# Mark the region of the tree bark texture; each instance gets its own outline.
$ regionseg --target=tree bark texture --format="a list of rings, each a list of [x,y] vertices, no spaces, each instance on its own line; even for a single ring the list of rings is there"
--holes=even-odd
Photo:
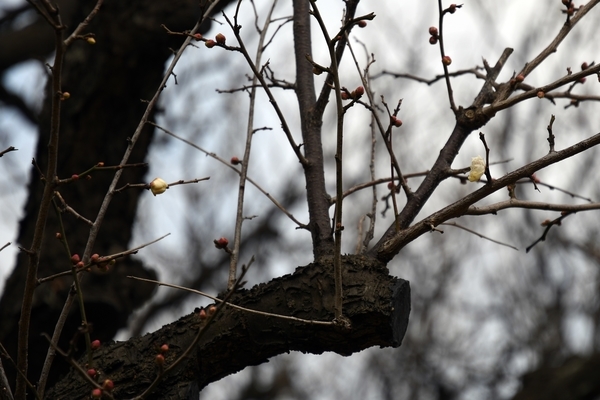
[[[407,328],[410,309],[410,287],[408,282],[391,276],[383,264],[362,256],[345,256],[344,261],[344,309],[353,326],[347,330],[334,325],[324,326],[259,315],[226,307],[216,317],[190,356],[166,377],[149,399],[184,398],[211,383],[246,367],[267,362],[270,357],[292,351],[317,354],[330,351],[346,356],[373,346],[390,347],[400,346]],[[179,356],[193,340],[202,324],[195,312],[150,334],[124,342],[108,344],[94,354],[95,367],[101,374],[99,380],[112,379],[115,385],[113,393],[116,398],[129,398],[139,394],[150,385],[158,371],[154,360],[160,346],[166,343],[170,348],[166,356],[165,367]],[[249,290],[241,290],[232,297],[231,302],[247,308],[306,319],[330,321],[334,318],[333,303],[334,284],[331,260],[299,268],[293,273],[256,286]],[[92,388],[77,372],[71,371],[46,395],[48,399],[79,399],[88,397]]]

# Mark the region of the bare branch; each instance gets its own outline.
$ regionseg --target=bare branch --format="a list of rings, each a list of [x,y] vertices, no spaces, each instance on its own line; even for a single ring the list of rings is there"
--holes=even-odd
[[[201,147],[179,136],[167,129],[159,126],[152,122],[147,122],[150,124],[156,127],[156,128],[196,149],[226,166],[239,175],[240,174],[240,170],[231,165],[229,162],[213,153],[208,151]],[[246,177],[247,181],[249,182],[262,193],[280,210],[297,225],[300,229],[308,229],[307,225],[298,220],[280,203],[268,192],[255,181],[249,177]]]
[[[446,222],[441,224],[439,225],[441,225],[457,227],[458,228],[475,235],[481,238],[492,242],[497,244],[511,248],[518,251],[518,248],[509,244],[492,239],[466,227],[458,224],[454,222]]]
[[[543,233],[536,241],[526,248],[526,252],[528,252],[537,244],[545,240],[550,230],[553,226],[560,226],[565,218],[573,214],[570,212],[566,212],[568,213],[565,213],[559,217],[552,221],[547,220],[542,223],[542,225],[546,227],[545,228]]]
[[[249,106],[245,148],[239,176],[238,195],[233,250],[230,254],[230,264],[227,290],[232,290],[236,282],[237,266],[242,236],[242,226],[244,219],[243,213],[244,209],[244,197],[249,165],[250,164],[252,139],[254,134],[254,122],[258,77],[254,74],[252,82],[252,88],[250,92],[250,102]],[[264,45],[266,38],[266,34],[271,22],[272,15],[278,0],[274,0],[265,18],[264,25],[261,30],[258,26],[258,17],[255,9],[255,22],[256,28],[259,33],[259,40],[257,47],[255,58],[254,65],[260,65],[263,53]],[[237,7],[234,19],[235,25],[238,26],[238,16],[241,0]]]
[[[2,151],[0,151],[0,157],[4,156],[5,154],[14,151],[15,151],[19,150],[12,146],[9,146],[8,148]]]
[[[534,173],[539,170],[580,153],[588,149],[600,144],[600,133],[593,136],[563,150],[548,154],[543,157],[497,179],[487,185],[433,214],[412,226],[405,229],[379,242],[369,253],[375,252],[377,258],[384,261],[393,258],[404,246],[423,234],[431,230],[431,226],[436,226],[451,218],[455,218],[465,214],[471,205],[495,192],[520,179],[529,177]]]
[[[470,206],[464,215],[478,215],[495,214],[499,211],[504,209],[513,208],[534,209],[548,211],[567,212],[571,213],[583,211],[596,210],[600,209],[600,203],[582,204],[577,205],[567,204],[554,204],[543,202],[537,202],[521,200],[514,198],[501,202],[495,203],[491,205],[479,207],[474,206]]]

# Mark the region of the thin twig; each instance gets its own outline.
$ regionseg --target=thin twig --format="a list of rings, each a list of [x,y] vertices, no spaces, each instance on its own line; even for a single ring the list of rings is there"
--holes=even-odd
[[[446,56],[444,48],[443,22],[446,12],[442,8],[442,0],[438,0],[439,26],[439,34],[438,38],[442,64],[444,71],[444,77],[446,84],[450,107],[455,114],[457,113],[457,108],[453,96],[453,92],[448,69],[448,65],[443,61]]]
[[[45,227],[54,192],[58,159],[58,142],[60,127],[61,104],[62,100],[61,83],[63,63],[66,47],[63,42],[64,30],[57,9],[44,2],[39,8],[46,8],[50,18],[48,18],[54,28],[55,51],[53,65],[51,71],[51,111],[50,138],[47,146],[48,158],[48,163],[45,176],[46,180],[36,220],[32,242],[28,252],[29,260],[26,275],[19,323],[17,355],[17,368],[18,372],[15,388],[15,398],[24,399],[26,395],[28,364],[29,334],[34,291],[36,286],[38,267]]]
[[[0,151],[0,157],[4,156],[5,154],[14,151],[15,151],[19,150],[12,146],[9,146],[8,148],[2,151]]]
[[[527,99],[539,97],[539,93],[543,91],[544,95],[560,87],[579,80],[584,77],[600,72],[600,63],[585,70],[562,77],[549,84],[526,91],[503,100],[498,100],[501,98],[499,94],[497,96],[496,101],[482,110],[485,115],[492,116],[499,111],[509,108]]]
[[[84,217],[78,213],[71,207],[67,204],[63,197],[59,194],[61,193],[55,190],[54,194],[57,199],[61,202],[62,206],[60,209],[60,212],[68,212],[74,216],[75,216],[75,218],[80,220],[84,222],[89,226],[93,226],[93,222]]]
[[[354,193],[363,189],[386,183],[398,178],[387,177],[385,178],[375,179],[371,181],[358,184],[350,188],[344,192],[343,197],[344,198]],[[448,171],[449,176],[454,176],[466,173],[470,171],[470,167],[467,167],[459,169],[452,169]],[[402,175],[406,179],[425,176],[429,173],[429,169],[425,171],[412,173]],[[542,184],[551,188],[552,189],[556,189],[566,193],[574,197],[578,197],[590,201],[590,200],[563,190],[542,183]],[[488,165],[494,165],[506,163],[514,160],[512,159],[508,159],[492,162]],[[332,197],[330,201],[332,205],[337,201],[336,197]],[[457,176],[458,179],[463,180],[467,178]]]
[[[491,173],[489,167],[489,160],[490,150],[485,139],[485,135],[481,132],[479,134],[480,139],[483,143],[486,154],[485,174],[487,179],[487,183],[489,184],[492,182],[492,178]]]
[[[239,32],[241,27],[233,24],[225,14],[222,14],[232,29],[236,38],[238,41],[240,48],[239,50],[246,60],[247,63],[253,72],[254,76],[256,76],[268,97],[270,102],[276,113],[281,123],[282,128],[288,140],[288,141],[300,163],[305,164],[307,161],[300,151],[300,146],[296,144],[288,124],[282,112],[265,79],[256,66],[250,56],[244,44]]]
[[[22,373],[17,369],[17,365],[13,359],[4,347],[0,341],[0,366],[2,365],[1,358],[4,358],[9,361],[12,366],[17,372],[18,374]],[[5,386],[7,395],[12,399],[14,399],[13,395],[11,391],[11,387],[6,376],[3,367],[1,371],[1,375],[2,374],[1,378]],[[35,392],[35,388],[33,384],[28,380],[26,376],[22,376],[25,381],[28,388],[29,387],[35,395],[37,400],[42,400]]]
[[[569,212],[562,215],[554,220],[550,221],[544,221],[543,226],[545,226],[545,228],[543,234],[534,242],[529,246],[526,249],[527,254],[534,246],[541,242],[546,240],[547,235],[552,227],[555,226],[560,226],[565,218],[572,214],[573,213]]]
[[[79,273],[86,271],[91,267],[95,265],[105,264],[109,263],[113,260],[116,260],[125,257],[129,255],[137,254],[139,250],[151,245],[161,240],[170,235],[170,233],[168,233],[154,240],[141,245],[137,247],[120,252],[111,254],[111,255],[99,257],[95,262],[89,262],[82,267],[78,272]],[[71,274],[70,269],[47,277],[38,279],[38,285],[57,278],[63,276]]]
[[[514,199],[511,199],[482,207],[470,206],[464,215],[477,215],[496,214],[498,211],[510,208],[515,208],[532,209],[548,211],[567,212],[573,213],[583,211],[597,210],[600,209],[600,203],[582,204],[557,204],[542,202],[538,202]]]
[[[52,336],[51,343],[58,343],[63,328],[69,314],[69,311],[74,300],[74,297],[71,292],[64,304],[58,319]],[[54,347],[50,346],[48,350],[40,376],[37,395],[43,398],[43,395],[51,366],[56,352]],[[136,252],[140,249],[150,245],[164,238],[171,234],[166,234],[159,238],[132,249],[128,250],[108,256],[102,259],[108,261],[119,258],[128,254],[132,254]],[[83,270],[87,269],[89,266],[84,266]],[[43,280],[48,280],[52,277],[48,277]]]
[[[168,135],[173,137],[200,151],[206,155],[218,161],[229,168],[237,174],[240,175],[240,170],[231,165],[229,162],[213,153],[208,151],[194,143],[176,134],[171,131],[152,122],[147,123],[154,126],[158,129],[161,130]],[[255,181],[249,177],[247,177],[247,181],[249,182],[269,199],[273,204],[302,229],[307,229],[307,226],[298,220],[280,203],[268,192]]]
[[[52,340],[48,334],[42,332],[42,335],[49,343],[53,350],[65,358],[65,359],[79,374],[86,381],[94,388],[102,389],[102,386],[91,377],[86,370],[82,367],[74,360],[70,354],[64,351],[58,347],[56,343]],[[102,390],[102,398],[106,397],[110,399],[114,399],[114,397],[107,391]]]
[[[497,91],[496,98],[493,104],[483,111],[488,115],[492,115],[497,111],[507,108],[519,102],[537,95],[539,91],[546,93],[556,88],[568,83],[573,82],[583,77],[591,74],[587,74],[588,70],[578,73],[572,74],[558,80],[557,82],[563,82],[555,86],[552,84],[542,88],[530,90],[520,95],[509,98],[516,86],[508,84],[502,85],[501,89]],[[532,60],[526,63],[519,75],[526,77],[546,59],[550,55],[556,53],[559,45],[572,30],[579,21],[594,7],[600,2],[600,0],[591,0],[586,4],[579,8],[578,12],[568,22],[564,24],[550,44],[545,48]],[[589,69],[594,69],[594,73],[600,70],[595,66]],[[570,77],[575,77],[575,79],[566,79]]]
[[[167,183],[167,189],[173,186],[191,184],[200,182],[205,181],[210,179],[210,177],[205,177],[203,178],[198,178],[190,180],[179,180],[171,183]],[[132,188],[140,188],[148,190],[152,189],[151,188],[150,183],[135,184],[127,183],[125,185],[119,188],[115,189],[115,193],[118,193],[127,189]]]
[[[555,151],[555,137],[553,133],[553,124],[555,120],[555,115],[551,115],[551,117],[548,127],[547,125],[548,136],[547,141],[548,139],[549,147],[549,152],[551,153]]]
[[[588,203],[592,203],[595,201],[589,197],[585,197],[558,187],[549,184],[535,179],[534,184],[537,185],[544,186],[550,189],[551,190],[556,190],[558,191],[566,194],[573,198],[578,198],[590,202]],[[521,182],[522,181],[516,183],[529,183],[533,180],[529,179],[527,181]]]
[[[77,27],[71,34],[64,42],[65,46],[69,46],[75,39],[78,39],[82,32],[88,25],[90,21],[94,18],[102,6],[103,0],[97,0],[96,4],[92,10],[84,20]]]
[[[439,225],[453,226],[466,231],[479,237],[497,244],[511,248],[518,251],[518,248],[509,244],[498,241],[490,238],[477,232],[454,222],[446,222]]]
[[[254,122],[258,77],[254,74],[250,94],[250,98],[248,114],[245,149],[239,177],[238,194],[238,199],[236,211],[236,220],[235,224],[233,250],[230,254],[230,265],[227,289],[231,290],[235,284],[242,236],[242,227],[244,220],[244,201],[246,184],[251,155],[251,146],[254,133]],[[271,22],[272,15],[277,4],[277,0],[274,0],[266,16],[262,29],[258,27],[258,17],[255,11],[255,22],[256,28],[259,33],[259,40],[257,44],[254,65],[260,65],[262,58],[266,34]],[[234,17],[234,24],[238,27],[238,17],[241,0],[238,3]]]
[[[3,366],[2,359],[4,357],[10,358],[10,357],[0,342],[0,384],[2,388],[2,396],[8,400],[14,400],[13,393],[6,374],[5,370]],[[11,361],[14,367],[14,362],[13,362],[11,358]]]
[[[429,85],[429,86],[441,80],[446,78],[446,74],[441,74],[437,75],[432,78],[424,78],[413,74],[405,73],[398,73],[384,70],[377,74],[372,76],[373,81],[374,80],[386,75],[392,76],[394,78],[400,78],[412,80]],[[480,71],[485,68],[478,66],[468,69],[459,70],[452,72],[448,72],[447,76],[452,77],[456,77],[468,74],[472,74],[479,79],[486,80],[486,75],[478,71]]]

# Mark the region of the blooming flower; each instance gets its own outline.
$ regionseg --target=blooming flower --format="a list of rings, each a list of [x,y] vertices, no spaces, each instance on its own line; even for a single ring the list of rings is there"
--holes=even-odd
[[[468,178],[469,181],[474,182],[479,181],[482,175],[484,174],[485,170],[485,163],[482,157],[481,156],[477,156],[472,158],[472,160],[470,168],[470,172]]]
[[[150,189],[154,196],[158,194],[164,193],[168,187],[168,185],[163,179],[159,178],[155,178],[150,184]]]

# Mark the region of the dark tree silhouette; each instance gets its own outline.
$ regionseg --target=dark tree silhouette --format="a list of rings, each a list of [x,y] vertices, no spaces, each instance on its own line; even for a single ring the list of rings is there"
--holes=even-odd
[[[499,77],[513,49],[506,49],[496,62],[468,73],[481,80],[479,92],[467,106],[454,102],[448,58],[443,47],[443,18],[457,12],[461,6],[439,4],[439,30],[430,30],[432,44],[439,43],[448,99],[456,125],[420,184],[413,186],[394,152],[393,132],[402,125],[399,116],[400,102],[394,110],[376,100],[370,86],[371,74],[363,74],[363,87],[345,89],[340,81],[339,64],[347,55],[351,30],[373,20],[374,14],[356,15],[357,0],[347,0],[340,30],[329,33],[314,1],[293,0],[292,24],[295,81],[292,85],[298,102],[301,138],[293,133],[278,109],[281,125],[304,173],[309,220],[296,227],[310,232],[313,263],[249,289],[239,288],[231,278],[228,290],[218,296],[232,305],[197,310],[148,335],[117,343],[109,343],[118,330],[126,326],[130,315],[152,297],[156,285],[127,277],[155,279],[157,274],[138,261],[126,257],[108,272],[92,266],[90,273],[80,274],[88,326],[82,323],[80,310],[72,306],[56,347],[58,353],[45,389],[37,392],[45,398],[88,398],[94,385],[85,369],[94,366],[98,383],[110,377],[115,387],[103,394],[117,398],[194,398],[205,386],[228,375],[292,350],[317,354],[329,351],[347,356],[373,346],[400,347],[407,330],[411,303],[409,282],[391,275],[387,265],[412,241],[453,218],[497,212],[508,207],[544,209],[562,212],[562,218],[545,224],[550,229],[572,213],[599,208],[596,202],[587,206],[540,203],[516,199],[513,184],[533,181],[535,172],[600,144],[600,134],[589,136],[574,145],[554,149],[552,130],[549,125],[550,153],[492,178],[487,157],[483,186],[421,219],[417,218],[441,183],[469,171],[452,167],[467,138],[503,111],[529,98],[587,100],[558,90],[600,72],[599,66],[593,64],[539,87],[527,85],[526,77],[545,60],[598,1],[591,1],[577,9],[570,1],[564,2],[565,25],[548,47],[504,83]],[[286,86],[285,81],[278,81],[266,66],[254,65],[242,42],[237,17],[224,16],[237,38],[208,40],[187,34],[212,2],[154,2],[105,0],[97,14],[92,12],[97,2],[62,0],[55,15],[49,2],[34,2],[41,15],[26,28],[17,28],[17,18],[31,11],[26,7],[7,13],[1,23],[7,28],[0,35],[0,71],[26,59],[48,57],[55,48],[54,37],[66,38],[91,12],[94,16],[79,34],[93,33],[94,46],[81,37],[65,49],[64,57],[48,67],[50,77],[62,77],[59,92],[50,78],[40,119],[18,97],[2,89],[2,99],[39,124],[39,138],[18,239],[23,251],[0,299],[0,342],[9,352],[2,358],[9,382],[16,382],[16,398],[25,398],[25,379],[18,376],[8,356],[25,369],[30,382],[37,383],[49,344],[41,334],[53,334],[66,299],[75,300],[72,274],[38,285],[31,299],[26,282],[70,270],[69,255],[79,252],[87,264],[92,254],[113,255],[128,249],[140,193],[136,188],[108,193],[113,198],[104,216],[102,206],[116,171],[123,171],[119,184],[143,182],[147,171],[145,161],[155,128],[147,123],[134,137],[150,101],[161,88],[166,62],[179,47],[192,41],[244,54],[264,91]],[[343,216],[342,156],[345,113],[362,105],[373,113],[372,130],[380,133],[390,161],[391,177],[368,185],[392,182],[386,199],[393,221],[370,248],[367,240],[351,255],[342,256],[341,237],[346,223]],[[335,195],[329,195],[325,174],[323,127],[328,106],[336,110],[337,127]],[[556,378],[556,399],[580,382],[587,383],[597,362],[594,358],[576,363],[581,373],[571,380]],[[315,20],[325,36],[330,61],[314,60],[311,25]],[[523,379],[523,389],[516,398],[531,398],[540,376],[560,376],[560,369],[543,369]],[[105,344],[79,361],[86,344],[83,337],[90,331]],[[473,204],[509,187],[510,198],[485,208]],[[235,243],[214,243],[232,257],[239,257],[239,235]],[[439,379],[437,398],[452,398],[454,391]],[[254,232],[276,237],[276,229],[268,221]],[[101,229],[90,236],[90,223],[103,214]],[[578,399],[599,394],[597,386],[588,386]],[[40,217],[48,198],[54,199],[47,218]],[[27,349],[24,345],[23,323],[30,320]],[[69,253],[56,237],[58,231],[67,238]],[[318,89],[314,75],[326,74],[325,83]],[[61,121],[58,143],[53,143],[56,122]],[[230,2],[224,1],[212,10],[213,17]],[[124,152],[134,149],[125,166],[121,164]],[[35,248],[36,237],[43,237],[42,251]],[[150,109],[149,120],[154,120],[160,110]],[[431,298],[444,298],[441,286]],[[65,210],[66,205],[76,211],[81,218]],[[265,313],[259,314],[244,312],[239,307]],[[197,32],[207,32],[207,21]],[[170,350],[159,350],[167,342]],[[57,101],[63,106],[57,114]]]

